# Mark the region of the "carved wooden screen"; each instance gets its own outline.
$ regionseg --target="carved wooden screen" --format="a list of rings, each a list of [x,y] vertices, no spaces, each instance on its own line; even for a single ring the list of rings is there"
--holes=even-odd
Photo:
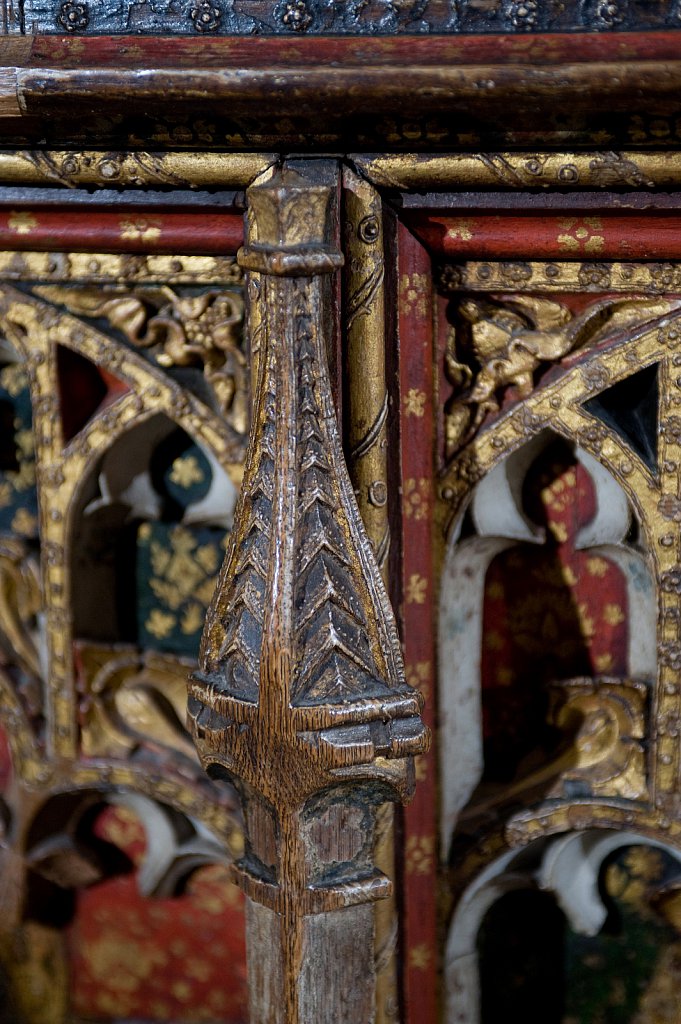
[[[429,161],[359,159],[378,182],[437,182],[440,192],[404,197],[397,230],[402,452],[402,619],[408,676],[426,693],[426,720],[438,722],[434,749],[417,767],[419,798],[405,810],[403,917],[407,1019],[415,1023],[436,983],[438,957],[443,969],[442,1014],[449,1024],[497,1021],[504,1012],[529,1021],[674,1020],[676,905],[680,857],[678,814],[678,425],[681,304],[675,217],[623,215],[602,196],[543,199],[506,193],[457,195],[457,159]],[[505,167],[488,171],[512,190],[510,174],[525,174],[524,158],[508,158]],[[439,876],[445,894],[438,906],[429,896]],[[616,983],[626,961],[632,976]]]
[[[78,190],[68,213],[35,207],[2,210],[0,411],[11,441],[1,453],[3,711],[13,768],[5,786],[5,971],[19,995],[49,957],[49,976],[66,979],[63,937],[78,973],[70,1000],[27,1008],[28,1020],[59,1022],[68,1014],[238,1021],[244,1014],[241,904],[219,866],[245,853],[234,873],[247,896],[252,1020],[312,1020],[332,1007],[338,1021],[491,1022],[513,988],[516,1012],[530,1019],[539,978],[556,996],[541,1012],[587,1021],[613,1004],[641,1014],[661,999],[678,950],[678,478],[681,285],[677,214],[665,212],[665,197],[620,198],[632,182],[667,183],[675,172],[655,155],[507,155],[296,160],[268,170],[246,191],[247,227],[241,254],[243,197],[218,195],[206,216],[186,192],[172,213],[153,196],[99,209]],[[116,978],[141,972],[155,1006],[108,986],[106,944],[91,963],[102,875],[129,876],[132,860],[140,890],[163,900],[199,866],[217,863],[217,875],[192,880],[190,898],[216,908],[222,940],[203,936],[240,965],[226,981],[209,955],[189,958],[180,932],[163,949],[165,975],[129,954]],[[131,181],[175,186],[185,156],[20,155],[33,176],[101,187],[112,171]],[[190,719],[209,778],[202,774],[182,723],[184,690],[227,534],[234,539],[205,633],[202,661],[190,687]],[[631,987],[604,986],[589,971],[600,960],[610,980],[631,960]],[[409,794],[414,753],[418,796],[394,825],[389,800]],[[422,692],[436,743],[429,754],[412,684]],[[618,946],[602,925],[614,907],[628,927]],[[203,169],[211,188],[230,167],[225,155]],[[340,981],[350,970],[361,980],[347,993]],[[225,773],[241,786],[243,817]],[[547,183],[562,187],[549,201],[538,192]],[[144,855],[133,816],[147,827]],[[398,614],[399,645],[384,585]],[[503,976],[499,950],[514,947]],[[248,306],[250,347],[240,329]]]
[[[183,209],[198,202],[176,195],[174,209],[131,193],[118,213],[75,193],[67,215],[50,194],[47,207],[2,211],[0,229],[16,246],[3,256],[4,406],[8,428],[4,499],[7,503],[4,716],[8,748],[4,856],[8,896],[2,952],[8,1013],[36,1024],[77,1019],[244,1020],[243,907],[224,870],[196,871],[206,865],[228,865],[246,893],[251,1020],[308,1020],[326,1012],[327,991],[310,972],[310,949],[337,986],[336,962],[355,964],[358,980],[351,994],[331,998],[336,1012],[360,1019],[395,1017],[399,1005],[396,908],[389,898],[394,867],[391,801],[413,790],[411,756],[427,747],[418,696],[406,679],[381,572],[388,576],[390,529],[389,458],[382,209],[377,192],[338,162],[321,159],[267,172],[250,187],[247,241],[234,260],[244,221],[223,192],[212,215]],[[57,154],[30,160],[34,173],[85,180],[113,158]],[[340,362],[347,355],[353,378],[366,380],[345,398],[354,492],[339,443]],[[190,685],[189,717],[208,778],[202,774],[182,723],[187,685],[203,629],[202,661]],[[162,157],[129,157],[134,178],[169,174]],[[339,329],[341,288],[347,313],[347,353]],[[248,269],[249,339],[243,333],[246,292],[241,268]],[[213,601],[216,572],[227,549],[227,557]]]
[[[244,331],[244,282],[234,255],[189,255],[171,245],[196,242],[209,249],[207,224],[194,214],[174,215],[132,209],[121,213],[17,209],[3,212],[3,224],[22,251],[4,251],[0,257],[2,460],[0,488],[1,694],[3,760],[2,941],[2,1020],[57,1024],[71,1019],[244,1020],[246,1015],[244,928],[240,896],[228,881],[226,865],[243,851],[240,811],[232,790],[205,777],[185,727],[187,675],[196,665],[200,636],[231,525],[240,482],[249,417],[249,357]],[[223,211],[216,221],[221,253],[235,251],[241,232],[242,214]],[[66,241],[91,251],[40,252]],[[110,242],[118,254],[95,249]]]

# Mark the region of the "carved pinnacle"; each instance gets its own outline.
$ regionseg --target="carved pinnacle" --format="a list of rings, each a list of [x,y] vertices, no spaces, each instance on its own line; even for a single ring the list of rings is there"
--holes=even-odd
[[[251,975],[256,954],[253,943],[278,930],[276,976],[270,996],[250,985],[253,1021],[312,1021],[321,986],[310,984],[312,936],[326,945],[322,957],[339,955],[345,931],[361,930],[371,948],[371,902],[389,891],[390,883],[373,868],[370,850],[376,806],[387,799],[408,798],[413,786],[412,755],[425,750],[429,737],[420,720],[421,697],[406,684],[396,629],[381,577],[359,514],[343,458],[326,363],[325,343],[330,323],[329,275],[342,264],[333,212],[337,186],[335,165],[322,161],[291,166],[249,190],[250,235],[239,257],[243,266],[259,274],[261,349],[252,427],[243,485],[230,546],[204,633],[200,670],[190,685],[190,717],[202,761],[210,772],[226,772],[243,794],[248,852],[237,872],[241,886],[267,913],[252,908],[249,922]],[[356,1024],[372,1018],[373,970],[369,953],[363,983],[347,979],[357,990],[357,999],[327,991],[323,1019]],[[357,907],[358,920],[336,920],[334,910]]]

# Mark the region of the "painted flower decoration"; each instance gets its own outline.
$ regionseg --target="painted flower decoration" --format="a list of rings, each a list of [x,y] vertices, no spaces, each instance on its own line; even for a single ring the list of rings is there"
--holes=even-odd
[[[539,12],[537,0],[512,0],[506,6],[506,16],[512,27],[516,29],[528,31],[536,27]]]
[[[286,27],[295,31],[306,31],[313,20],[308,10],[305,0],[292,0],[286,4],[284,12],[282,16],[282,22]]]
[[[82,31],[86,29],[89,23],[89,14],[88,5],[84,3],[73,2],[73,0],[68,0],[68,2],[62,3],[57,19],[57,24],[68,32],[73,32]]]
[[[195,30],[201,32],[211,32],[218,29],[223,13],[220,7],[210,0],[201,0],[192,10],[190,15],[194,23]]]

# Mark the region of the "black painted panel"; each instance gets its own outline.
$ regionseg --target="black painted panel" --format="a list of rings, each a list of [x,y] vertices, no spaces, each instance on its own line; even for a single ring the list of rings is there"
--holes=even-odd
[[[619,434],[623,439],[638,455],[653,473],[657,473],[658,463],[657,447],[658,439],[658,365],[654,364],[641,370],[583,404],[585,409]]]
[[[302,35],[331,34],[356,35],[440,33],[510,33],[645,30],[681,27],[681,0],[339,0],[177,0],[0,0],[4,31],[49,34],[208,34],[231,35],[257,34]]]

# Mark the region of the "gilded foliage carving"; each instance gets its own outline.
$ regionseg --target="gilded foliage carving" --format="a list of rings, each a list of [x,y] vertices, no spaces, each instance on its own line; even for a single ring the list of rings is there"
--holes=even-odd
[[[80,644],[82,702],[81,706],[83,751],[86,756],[126,757],[145,746],[149,752],[156,744],[171,753],[197,763],[193,745],[184,725],[186,700],[186,679],[193,666],[192,660],[130,648],[88,644]]]
[[[535,374],[541,368],[560,361],[570,354],[596,342],[606,327],[609,332],[615,332],[664,314],[679,305],[672,300],[607,299],[593,303],[575,315],[564,305],[547,298],[516,294],[512,297],[473,297],[461,299],[456,308],[456,324],[449,331],[445,353],[445,371],[454,392],[445,409],[446,454],[450,456],[468,442],[489,414],[498,413],[510,388],[520,400],[530,397],[535,383]],[[602,390],[608,383],[607,370],[592,361],[583,370],[586,382],[593,391]]]
[[[439,289],[444,294],[505,291],[512,287],[513,292],[547,293],[556,292],[582,292],[591,293],[614,292],[656,294],[677,292],[681,287],[681,269],[674,263],[644,262],[589,262],[533,261],[522,264],[524,271],[520,272],[518,263],[502,262],[467,261],[461,264],[444,264],[439,271]]]
[[[0,538],[0,642],[8,659],[18,662],[24,672],[36,679],[41,678],[42,674],[36,637],[36,618],[42,607],[43,602],[37,561],[34,554],[21,539],[5,536]]]
[[[243,300],[240,294],[212,288],[198,295],[179,295],[169,286],[141,287],[127,291],[104,292],[100,289],[71,287],[39,286],[36,293],[53,302],[62,304],[73,313],[93,318],[104,318],[137,348],[148,352],[163,368],[199,366],[215,396],[217,408],[237,433],[245,434],[248,420],[248,381],[246,356],[242,348]]]
[[[518,401],[509,398],[472,433],[463,437],[440,481],[440,502],[434,511],[445,533],[458,521],[476,482],[546,427],[576,442],[612,474],[634,507],[639,533],[638,558],[656,583],[645,592],[641,573],[629,559],[633,595],[648,592],[653,607],[635,611],[631,628],[638,629],[646,614],[651,620],[651,658],[654,654],[654,621],[657,614],[657,667],[650,680],[599,676],[563,680],[550,687],[549,719],[561,738],[556,750],[496,794],[480,791],[471,802],[469,819],[461,819],[455,885],[463,885],[502,850],[559,831],[589,827],[630,828],[678,843],[679,702],[680,698],[678,540],[673,528],[678,517],[677,370],[675,366],[679,308],[678,299],[660,299],[654,286],[649,300],[624,301],[582,345],[563,356],[552,373],[534,379],[528,395]],[[609,396],[622,381],[653,371],[657,383],[653,403],[656,413],[645,428],[653,449],[647,461],[638,449],[636,437],[622,428],[632,421],[599,413],[592,396]],[[499,268],[489,263],[489,300],[507,307],[511,295],[498,292]],[[523,287],[535,288],[541,276],[546,291],[545,266],[532,265],[533,280]],[[620,621],[622,612],[606,605],[602,611],[608,622]],[[624,291],[623,265],[612,265],[618,291]],[[473,460],[479,471],[473,479],[467,469]],[[631,265],[634,281],[645,268]],[[579,290],[578,277],[566,291]],[[474,839],[474,829],[484,821],[481,832]],[[466,264],[463,277],[477,265]],[[633,398],[626,409],[634,417]],[[481,277],[475,290],[485,291]]]

